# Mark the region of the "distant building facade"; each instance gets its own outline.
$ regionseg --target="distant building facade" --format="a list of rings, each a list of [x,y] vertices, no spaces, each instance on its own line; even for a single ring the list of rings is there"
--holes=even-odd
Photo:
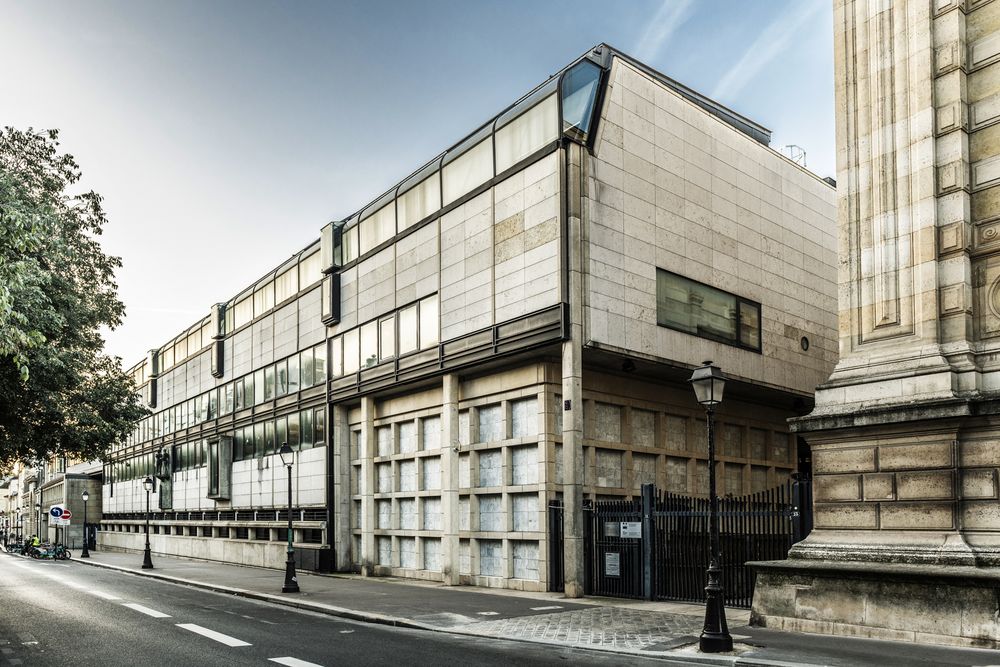
[[[836,363],[836,249],[834,192],[830,185],[769,148],[767,130],[605,45],[595,48],[347,220],[326,224],[316,240],[131,369],[154,413],[105,463],[101,544],[107,548],[140,549],[146,475],[158,479],[152,498],[153,551],[278,567],[284,562],[286,476],[275,451],[286,441],[298,452],[293,474],[294,542],[303,568],[359,571],[480,585],[545,591],[550,579],[548,503],[565,503],[565,584],[570,596],[582,592],[582,500],[628,497],[649,481],[674,492],[708,493],[704,414],[686,383],[692,368],[711,358],[731,379],[718,417],[720,492],[736,495],[777,485],[798,467],[799,447],[784,420],[812,409],[812,392]]]

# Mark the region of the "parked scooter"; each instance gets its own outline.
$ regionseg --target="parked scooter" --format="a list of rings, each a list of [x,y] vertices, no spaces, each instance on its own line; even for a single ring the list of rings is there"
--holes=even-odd
[[[60,543],[53,545],[45,543],[37,547],[31,546],[29,554],[32,558],[38,559],[59,560],[69,560],[73,554]]]

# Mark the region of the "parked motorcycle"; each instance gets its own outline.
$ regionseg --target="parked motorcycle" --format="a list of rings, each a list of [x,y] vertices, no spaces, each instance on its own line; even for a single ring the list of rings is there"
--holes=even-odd
[[[69,560],[73,554],[60,543],[54,545],[48,544],[41,545],[38,547],[31,547],[29,554],[32,558],[38,559],[61,560]]]

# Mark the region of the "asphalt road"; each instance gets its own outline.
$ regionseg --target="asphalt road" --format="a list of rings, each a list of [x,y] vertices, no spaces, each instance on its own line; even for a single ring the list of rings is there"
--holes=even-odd
[[[657,660],[542,645],[388,627],[350,621],[69,562],[36,561],[0,553],[0,665],[55,666],[112,666],[287,665],[294,667],[345,665],[542,665],[565,664],[581,665],[664,664]]]

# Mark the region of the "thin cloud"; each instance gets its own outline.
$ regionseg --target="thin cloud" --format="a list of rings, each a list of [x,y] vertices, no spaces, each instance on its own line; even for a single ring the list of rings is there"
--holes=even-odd
[[[647,26],[634,49],[634,55],[639,61],[650,62],[655,58],[669,41],[675,31],[689,19],[692,13],[693,0],[664,0],[662,6]]]
[[[794,10],[780,13],[779,18],[764,29],[736,63],[717,84],[711,95],[715,99],[732,99],[771,61],[785,50],[791,40],[797,36],[798,30],[818,13],[823,8],[820,2],[797,2],[791,4],[795,6]]]

